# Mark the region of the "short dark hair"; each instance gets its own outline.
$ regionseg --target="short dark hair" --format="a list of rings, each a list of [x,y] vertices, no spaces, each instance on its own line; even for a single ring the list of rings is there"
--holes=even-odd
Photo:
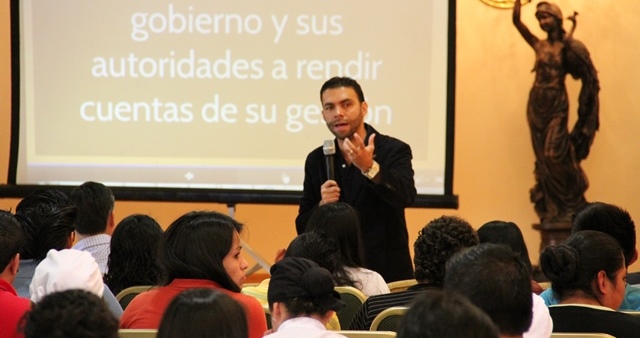
[[[82,290],[66,290],[47,295],[41,301],[34,305],[32,310],[26,313],[20,324],[26,338],[38,338],[42,337],[55,338],[118,338],[118,321],[109,310],[104,300],[92,293]]]
[[[107,224],[109,216],[113,211],[115,202],[113,194],[110,188],[101,183],[89,181],[72,190],[70,195],[71,199],[76,206],[78,212],[76,222],[76,230],[79,234],[86,235],[93,235],[102,233],[106,231]]]
[[[38,261],[44,259],[48,251],[52,249],[59,250],[65,249],[69,247],[69,239],[75,228],[75,223],[77,211],[76,208],[66,194],[59,190],[52,189],[34,191],[22,199],[16,207],[15,216],[21,224],[25,237],[25,244],[21,250],[21,259],[33,259]]]
[[[481,338],[499,338],[499,331],[489,316],[463,296],[455,292],[434,289],[430,289],[423,292],[415,298],[402,318],[399,325],[397,338],[466,338],[470,337]]]
[[[490,243],[483,243],[463,250],[455,255],[447,262],[444,286],[446,290],[451,290],[462,294],[491,317],[503,335],[521,335],[527,331],[532,321],[532,309],[533,303],[530,274],[525,264],[518,255],[506,246]]]
[[[10,262],[19,252],[24,242],[24,238],[20,224],[14,216],[8,211],[0,210],[0,272],[4,270],[8,266]]]
[[[157,338],[205,338],[214,336],[224,338],[248,338],[248,325],[246,315],[243,307],[229,296],[213,289],[196,288],[183,291],[172,300],[165,311],[158,329]]]
[[[325,91],[329,89],[339,88],[342,87],[353,88],[357,95],[360,103],[364,102],[365,100],[362,88],[361,87],[356,80],[348,77],[340,77],[336,76],[326,81],[322,86],[320,92],[320,98],[322,102],[322,96]]]
[[[624,253],[625,261],[627,266],[631,263],[635,255],[636,249],[636,238],[635,225],[630,215],[626,210],[614,205],[601,202],[591,202],[582,207],[574,216],[573,220],[572,233],[585,230],[593,230],[602,232],[608,234],[618,241]]]
[[[133,214],[120,221],[114,230],[110,244],[110,251],[108,259],[108,271],[104,276],[104,281],[115,295],[127,287],[138,285],[149,285],[156,284],[160,275],[160,269],[156,262],[156,257],[158,244],[163,235],[163,231],[159,224],[151,216],[140,214]]]
[[[243,225],[227,215],[213,211],[194,211],[181,216],[171,224],[165,232],[159,244],[158,255],[158,264],[161,268],[163,274],[160,284],[167,285],[176,278],[191,279],[208,279],[216,282],[222,287],[231,291],[240,292],[240,287],[230,278],[223,265],[223,259],[228,254],[232,247],[235,233],[241,233]]]
[[[521,231],[515,223],[497,220],[496,220],[485,223],[477,231],[480,243],[487,243],[502,244],[510,247],[512,251],[518,254],[532,273],[532,266],[527,248]]]
[[[476,232],[468,222],[461,218],[453,216],[442,216],[431,221],[420,230],[417,238],[414,244],[414,260],[415,270],[414,275],[416,279],[421,282],[429,282],[436,286],[442,286],[444,280],[447,260],[454,254],[464,248],[479,244]]]
[[[583,230],[573,234],[562,244],[545,248],[540,257],[540,263],[543,272],[552,283],[552,289],[556,297],[561,300],[572,295],[578,290],[595,297],[592,287],[593,282],[597,277],[598,271],[604,271],[610,280],[614,280],[620,268],[624,266],[624,262],[620,246],[614,238],[605,233],[592,230]]]

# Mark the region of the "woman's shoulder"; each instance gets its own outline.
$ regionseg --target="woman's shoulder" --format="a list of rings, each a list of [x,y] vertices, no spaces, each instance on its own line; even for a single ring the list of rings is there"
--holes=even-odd
[[[358,287],[366,296],[388,293],[390,292],[388,285],[382,276],[378,272],[368,269],[361,267],[356,268],[348,268],[347,270],[353,280],[355,280]]]

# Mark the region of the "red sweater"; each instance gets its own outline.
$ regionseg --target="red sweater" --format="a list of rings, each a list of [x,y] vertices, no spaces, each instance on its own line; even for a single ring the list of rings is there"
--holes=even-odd
[[[16,291],[11,284],[0,277],[0,338],[7,338],[22,337],[23,335],[17,333],[17,327],[21,318],[31,307],[31,303],[29,299],[18,297]]]
[[[263,307],[255,298],[239,293],[222,288],[219,284],[209,280],[193,279],[175,279],[170,284],[147,291],[137,295],[125,309],[120,321],[120,327],[127,329],[158,329],[164,312],[173,298],[181,292],[193,288],[211,288],[223,292],[241,304],[245,308],[249,332],[249,338],[258,338],[262,337],[267,329],[266,318]]]

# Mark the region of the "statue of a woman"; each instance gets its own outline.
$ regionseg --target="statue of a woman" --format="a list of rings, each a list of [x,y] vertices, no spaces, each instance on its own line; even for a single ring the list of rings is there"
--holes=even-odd
[[[599,85],[596,72],[586,47],[572,37],[576,22],[576,13],[568,19],[574,23],[572,29],[568,35],[562,27],[563,18],[561,11],[557,5],[544,1],[537,4],[536,13],[541,29],[547,33],[547,40],[542,40],[535,36],[520,19],[521,5],[520,0],[516,0],[513,9],[513,23],[526,41],[535,50],[535,81],[530,91],[527,108],[527,116],[535,157],[535,174],[536,184],[531,190],[531,199],[542,224],[549,223],[570,223],[573,212],[585,203],[584,193],[588,187],[588,181],[580,166],[580,161],[586,158],[599,124],[598,117],[599,104],[598,99]],[[575,79],[580,79],[582,85],[579,97],[578,119],[570,134],[568,130],[569,101],[565,85],[565,78],[568,73]]]

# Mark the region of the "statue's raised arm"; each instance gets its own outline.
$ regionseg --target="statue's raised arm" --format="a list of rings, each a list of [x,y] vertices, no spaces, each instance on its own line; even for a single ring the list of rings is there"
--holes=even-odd
[[[521,0],[515,0],[513,10],[513,22],[516,27],[520,33],[527,42],[527,43],[533,47],[538,40],[538,38],[532,34],[528,28],[521,20]]]

